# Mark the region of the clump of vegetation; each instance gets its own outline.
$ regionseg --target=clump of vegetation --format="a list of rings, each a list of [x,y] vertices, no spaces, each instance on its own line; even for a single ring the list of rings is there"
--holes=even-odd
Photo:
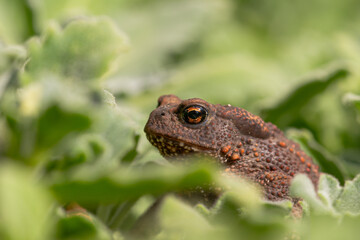
[[[31,1],[20,0],[2,2],[0,16],[0,239],[278,239],[352,239],[359,235],[360,193],[360,130],[359,125],[360,103],[360,77],[359,8],[353,0],[323,2],[317,0],[309,6],[301,1],[292,2],[280,1],[270,4],[266,1],[209,0],[151,1],[74,1],[60,4],[45,0]],[[143,128],[149,113],[156,105],[157,96],[170,93],[176,94],[182,98],[199,97],[212,102],[240,106],[278,125],[292,139],[300,143],[305,151],[319,164],[322,171],[317,193],[306,176],[298,175],[291,186],[292,195],[302,198],[303,216],[300,220],[292,217],[292,202],[266,202],[252,184],[218,175],[215,167],[202,163],[175,167],[164,160],[145,138]],[[200,204],[192,206],[177,197],[176,192],[212,183],[227,190],[212,208]],[[82,206],[66,212],[67,206],[77,206],[74,202]]]

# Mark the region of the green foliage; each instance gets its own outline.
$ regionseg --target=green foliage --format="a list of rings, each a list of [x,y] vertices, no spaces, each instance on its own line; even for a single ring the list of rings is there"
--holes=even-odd
[[[145,0],[128,1],[108,0],[100,1],[0,0],[0,239],[231,239],[354,239],[359,235],[360,211],[360,147],[360,79],[359,7],[354,0],[313,1],[311,5],[300,0],[268,2],[264,0],[250,1],[228,0]],[[216,167],[201,162],[183,166],[175,166],[165,161],[147,141],[142,129],[159,95],[175,93],[181,98],[200,97],[212,102],[243,107],[278,125],[292,139],[298,142],[320,167],[322,174],[316,189],[304,175],[296,176],[290,190],[300,201],[301,208],[290,201],[274,202],[264,201],[256,186],[239,179],[219,175]],[[199,203],[193,207],[184,197],[185,192],[201,186],[206,189],[210,185],[225,192],[211,207]],[[75,201],[83,207],[81,214],[76,214],[64,206]],[[295,220],[302,208],[303,217]]]
[[[0,228],[0,239],[49,239],[49,237],[54,228],[54,220],[56,219],[56,215],[52,207],[53,201],[49,193],[43,184],[38,182],[34,179],[30,170],[18,165],[12,164],[6,162],[0,164],[0,217],[1,221]],[[49,219],[49,214],[55,215]]]
[[[334,70],[329,70],[326,72],[326,76],[316,76],[294,90],[286,99],[281,101],[281,103],[269,109],[265,109],[262,113],[264,120],[272,122],[280,127],[285,127],[297,121],[301,121],[301,114],[299,114],[302,108],[313,98],[323,91],[328,87],[338,81],[343,79],[349,74],[346,68],[338,68]]]
[[[107,19],[89,19],[85,20],[80,20],[69,23],[63,31],[59,30],[57,25],[51,26],[45,31],[43,40],[33,39],[28,42],[28,53],[32,60],[26,64],[25,69],[21,77],[24,82],[36,81],[40,79],[45,75],[46,76],[53,74],[64,79],[73,79],[79,81],[95,81],[101,78],[110,68],[114,61],[126,48],[126,37],[117,30],[113,23]]]
[[[314,187],[309,179],[304,175],[299,175],[294,178],[292,185],[292,191],[294,195],[302,198],[307,201],[310,205],[314,212],[326,213],[335,215],[336,216],[351,215],[356,216],[360,214],[359,195],[359,184],[360,180],[359,175],[351,181],[346,181],[344,187],[341,187],[338,180],[332,176],[327,174],[322,174],[319,181],[317,192],[315,191]]]
[[[56,197],[64,202],[69,201],[76,201],[80,203],[95,203],[100,202],[105,203],[118,202],[122,202],[126,200],[133,200],[145,195],[150,194],[156,196],[163,194],[172,190],[177,191],[186,189],[211,183],[214,179],[213,174],[208,168],[194,166],[190,169],[186,169],[182,170],[178,168],[174,169],[169,168],[132,170],[128,169],[124,169],[102,173],[98,173],[94,169],[90,178],[88,173],[91,169],[82,169],[78,172],[72,173],[75,177],[68,176],[64,178],[54,180],[55,184],[51,184],[50,188]]]

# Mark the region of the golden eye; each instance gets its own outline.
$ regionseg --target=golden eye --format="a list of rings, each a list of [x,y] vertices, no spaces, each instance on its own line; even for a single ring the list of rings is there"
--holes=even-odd
[[[207,110],[203,107],[198,105],[187,106],[183,111],[183,118],[186,123],[193,124],[198,124],[202,122],[206,119],[208,114]]]

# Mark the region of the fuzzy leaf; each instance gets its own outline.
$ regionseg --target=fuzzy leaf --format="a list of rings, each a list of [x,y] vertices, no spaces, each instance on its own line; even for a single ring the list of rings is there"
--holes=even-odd
[[[360,174],[351,181],[346,181],[342,192],[339,198],[336,200],[335,205],[336,209],[343,214],[346,213],[353,215],[359,215],[360,213],[360,200],[359,202],[360,196]]]
[[[167,197],[162,204],[161,208],[159,212],[160,225],[162,232],[154,239],[178,239],[179,237],[183,239],[213,239],[226,238],[226,236],[220,229],[210,225],[204,217],[192,208],[188,206],[176,199],[172,197]]]
[[[334,177],[328,174],[324,173],[320,175],[320,177],[318,185],[318,191],[317,193],[320,198],[325,205],[329,208],[333,208],[337,198],[339,197],[342,191],[342,187],[340,185],[339,180]]]
[[[95,240],[112,240],[110,232],[103,224],[93,217],[92,216],[92,221],[80,215],[73,215],[61,218],[57,223],[56,228],[56,235],[57,239],[66,240],[78,239]]]
[[[357,110],[357,120],[360,124],[360,95],[357,95],[352,93],[348,93],[344,95],[343,100],[344,104],[350,105],[350,104],[354,105]]]
[[[55,75],[64,79],[73,79],[81,81],[91,81],[98,80],[103,77],[110,69],[114,61],[127,47],[127,38],[115,26],[111,20],[104,18],[94,18],[90,19],[84,19],[71,22],[61,31],[58,26],[54,25],[50,26],[44,34],[43,39],[33,39],[29,42],[28,47],[29,62],[26,66],[21,78],[26,83],[40,79],[44,76]]]
[[[349,75],[349,71],[345,68],[341,67],[336,67],[338,68],[328,70],[312,77],[308,81],[297,88],[291,93],[289,94],[287,98],[283,100],[277,105],[271,108],[263,110],[262,114],[264,120],[272,122],[279,126],[281,128],[285,127],[292,123],[298,116],[301,108],[307,104],[308,104],[310,100],[322,92],[331,85],[345,78]]]
[[[318,143],[314,138],[311,132],[307,130],[300,130],[292,129],[286,132],[286,133],[289,138],[294,140],[300,143],[305,150],[310,155],[315,159],[317,164],[319,165],[322,172],[328,173],[335,176],[340,182],[340,183],[344,183],[345,179],[348,175],[340,159],[333,155],[325,148]]]
[[[305,175],[304,174],[300,174],[295,176],[292,182],[290,189],[291,195],[295,196],[296,197],[300,197],[306,201],[310,206],[313,212],[320,213],[326,213],[331,214],[331,208],[330,208],[323,203],[317,196],[314,186],[310,179]]]
[[[64,201],[74,201],[90,203],[103,202],[114,202],[135,199],[147,194],[158,195],[170,191],[182,190],[212,182],[214,181],[214,176],[212,171],[205,167],[198,166],[190,169],[168,168],[158,168],[142,170],[119,170],[109,174],[93,173],[89,176],[90,170],[84,169],[72,177],[61,178],[53,181],[50,187],[52,191],[59,200]]]
[[[50,235],[53,228],[53,218],[51,215],[55,213],[51,211],[51,197],[44,187],[36,181],[33,178],[28,170],[16,165],[4,164],[0,164],[0,239],[23,240],[23,239],[34,240],[44,240],[51,239]]]
[[[0,0],[0,6],[1,4],[0,13],[0,39],[10,44],[21,43],[25,41],[29,36],[33,35],[35,30],[33,25],[32,12],[27,1],[16,0],[14,1]]]

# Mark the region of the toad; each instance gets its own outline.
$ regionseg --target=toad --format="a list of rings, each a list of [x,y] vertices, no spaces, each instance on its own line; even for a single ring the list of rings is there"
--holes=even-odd
[[[259,184],[264,190],[265,196],[268,200],[275,201],[290,199],[289,192],[289,186],[293,177],[298,173],[305,173],[317,187],[319,176],[319,167],[313,163],[312,159],[302,151],[298,144],[286,138],[281,130],[271,123],[265,122],[259,117],[243,109],[229,105],[211,104],[199,98],[183,100],[174,95],[164,95],[159,98],[157,108],[151,113],[145,128],[146,135],[151,144],[155,146],[166,159],[178,159],[196,154],[208,156],[217,160],[223,168],[225,173],[229,173],[244,177]]]

